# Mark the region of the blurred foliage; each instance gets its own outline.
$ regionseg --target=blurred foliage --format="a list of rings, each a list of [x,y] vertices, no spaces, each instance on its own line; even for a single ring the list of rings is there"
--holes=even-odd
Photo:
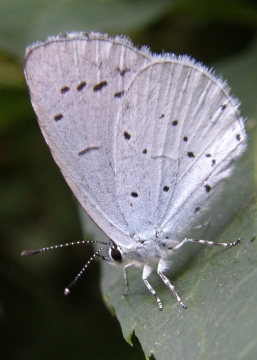
[[[217,205],[216,213],[218,225],[212,229],[212,238],[225,241],[241,237],[245,241],[230,252],[205,249],[186,261],[182,260],[172,275],[178,290],[190,307],[186,313],[177,305],[167,289],[160,289],[158,279],[152,281],[164,302],[164,312],[160,314],[141,280],[141,273],[136,270],[131,273],[132,294],[124,300],[121,296],[123,288],[122,273],[105,266],[101,282],[106,304],[115,309],[125,338],[129,341],[134,329],[146,354],[153,352],[157,359],[236,359],[254,359],[257,349],[256,289],[256,205],[255,196],[256,162],[257,66],[257,43],[256,39],[257,11],[256,1],[236,0],[155,0],[99,1],[0,0],[0,153],[1,175],[0,197],[1,231],[0,269],[1,273],[0,298],[0,353],[2,359],[72,359],[145,358],[136,336],[132,337],[133,349],[124,340],[117,319],[110,314],[103,304],[99,288],[99,266],[94,262],[68,298],[64,297],[61,292],[92,254],[92,249],[76,247],[47,253],[37,258],[22,258],[19,253],[23,250],[83,239],[76,202],[53,161],[38,127],[23,76],[23,54],[25,46],[32,42],[60,32],[75,31],[97,31],[129,35],[135,44],[149,46],[153,52],[171,52],[190,55],[212,67],[229,81],[233,94],[242,100],[242,115],[248,118],[249,147],[226,194],[228,208],[235,210],[227,216],[220,215],[221,207]],[[198,284],[194,283],[197,271],[199,275]]]

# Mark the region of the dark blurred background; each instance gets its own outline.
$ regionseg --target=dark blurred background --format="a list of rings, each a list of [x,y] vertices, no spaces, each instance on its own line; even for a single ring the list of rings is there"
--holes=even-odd
[[[257,113],[256,95],[244,81],[249,75],[249,67],[237,67],[233,72],[233,61],[249,53],[249,66],[251,65],[252,77],[256,78],[257,74],[253,53],[256,47],[257,13],[256,1],[230,0],[135,1],[80,1],[0,0],[0,163],[1,167],[0,190],[0,260],[1,281],[0,286],[0,359],[106,359],[110,358],[143,359],[144,355],[137,338],[133,338],[134,347],[129,346],[124,339],[117,319],[109,313],[102,300],[99,288],[100,267],[98,262],[94,262],[69,297],[63,297],[63,289],[69,283],[92,254],[92,247],[73,247],[43,254],[35,258],[20,257],[21,250],[41,247],[84,239],[78,215],[77,203],[54,162],[39,129],[31,106],[28,92],[23,75],[23,56],[26,45],[50,35],[72,31],[98,31],[128,35],[137,46],[146,45],[154,52],[173,52],[177,54],[187,54],[209,66],[216,66],[227,77],[235,95],[242,101],[242,115],[254,119]]]

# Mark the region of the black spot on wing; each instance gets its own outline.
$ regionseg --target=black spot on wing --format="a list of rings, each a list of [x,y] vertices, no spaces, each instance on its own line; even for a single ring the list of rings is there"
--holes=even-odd
[[[77,90],[80,91],[86,86],[86,82],[84,81],[83,81],[77,86]]]
[[[183,139],[184,142],[187,142],[188,141],[188,137],[186,136],[184,136]]]
[[[95,92],[100,91],[105,87],[107,86],[107,81],[101,81],[101,82],[97,84],[93,87],[93,91]]]
[[[64,116],[60,113],[54,116],[54,120],[57,121],[61,120],[63,117]]]
[[[60,89],[62,94],[68,93],[67,92],[71,89],[67,86],[65,86]]]
[[[129,132],[124,131],[124,137],[126,140],[130,140],[131,136],[131,134],[127,133]]]
[[[126,67],[122,69],[118,67],[116,69],[121,76],[124,76],[128,71],[129,73],[130,69]]]
[[[187,156],[190,158],[194,158],[195,157],[194,153],[190,151],[190,152],[187,153]]]
[[[147,153],[147,149],[144,149],[143,152],[143,154],[146,154]]]
[[[132,197],[137,198],[138,197],[138,193],[136,192],[132,192],[131,195]]]
[[[123,97],[125,92],[123,91],[118,91],[120,92],[116,92],[114,95],[115,98],[119,98]]]
[[[169,187],[165,185],[163,188],[164,191],[167,192],[169,191]]]
[[[177,126],[178,124],[178,120],[173,120],[172,123],[173,126]]]
[[[207,184],[205,185],[204,186],[204,187],[207,193],[209,193],[211,190],[211,186]]]
[[[78,155],[83,155],[93,150],[96,150],[100,148],[97,146],[91,146],[93,147],[88,147],[78,152]]]

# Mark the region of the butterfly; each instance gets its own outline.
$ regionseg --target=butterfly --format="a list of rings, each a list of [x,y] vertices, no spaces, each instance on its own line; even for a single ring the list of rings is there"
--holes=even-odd
[[[238,111],[239,102],[229,95],[228,86],[205,67],[186,56],[176,56],[172,54],[154,55],[145,47],[137,49],[127,37],[115,36],[93,33],[73,33],[51,37],[27,48],[25,62],[25,74],[32,102],[41,130],[54,158],[67,182],[83,209],[111,240],[97,251],[87,263],[75,279],[65,290],[66,295],[96,255],[112,264],[124,266],[124,274],[127,294],[129,287],[127,269],[131,266],[143,266],[143,282],[155,298],[160,311],[164,306],[147,279],[155,266],[159,276],[172,292],[182,307],[186,306],[164,273],[169,268],[172,257],[187,242],[231,247],[238,244],[241,239],[228,243],[220,243],[183,237],[184,232],[190,230],[214,198],[220,185],[232,172],[234,162],[246,149],[246,135],[243,121]],[[23,251],[22,255],[33,255],[43,251],[70,245],[64,244],[36,250]],[[100,254],[105,250],[105,255]]]

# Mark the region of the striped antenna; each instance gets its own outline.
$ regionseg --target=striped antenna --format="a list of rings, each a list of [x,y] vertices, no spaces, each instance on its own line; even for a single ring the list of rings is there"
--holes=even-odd
[[[102,259],[106,259],[105,256],[101,256],[100,253],[101,251],[110,247],[110,245],[104,242],[98,241],[76,241],[78,242],[74,242],[57,245],[52,246],[34,250],[26,250],[21,253],[22,256],[32,256],[46,251],[75,245],[88,244],[100,244],[104,245],[92,255],[92,256],[87,262],[71,283],[65,288],[64,293],[67,296],[70,292],[71,287],[73,287],[81,276],[85,271],[89,265],[94,259],[97,256],[101,257]]]
[[[81,276],[87,268],[92,261],[93,261],[96,256],[100,256],[100,257],[105,258],[101,256],[98,254],[103,250],[109,248],[110,246],[111,245],[107,244],[106,245],[102,247],[92,255],[92,256],[87,262],[81,270],[77,275],[73,281],[65,288],[64,293],[66,295],[68,295],[70,293],[70,289],[75,285]]]
[[[76,245],[87,244],[97,244],[108,245],[107,243],[99,241],[76,241],[78,242],[74,242],[57,245],[52,246],[34,250],[26,250],[21,253],[22,256],[32,256],[45,251],[52,250],[65,247]]]

